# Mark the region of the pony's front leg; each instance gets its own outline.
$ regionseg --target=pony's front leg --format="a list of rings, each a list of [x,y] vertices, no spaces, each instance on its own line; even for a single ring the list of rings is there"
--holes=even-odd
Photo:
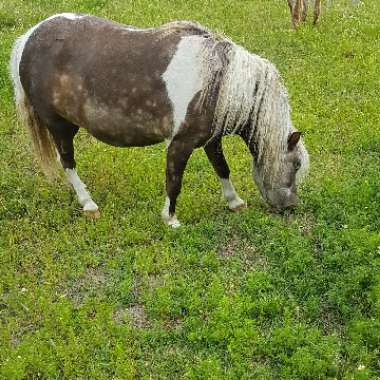
[[[223,197],[227,200],[228,204],[230,210],[234,211],[238,211],[246,206],[246,203],[240,198],[236,192],[232,183],[229,178],[230,174],[229,168],[224,156],[222,148],[221,140],[211,142],[204,147],[206,153],[209,160],[213,166],[215,171],[218,176],[222,186]]]
[[[180,227],[180,223],[175,215],[176,201],[181,189],[182,179],[185,168],[193,149],[183,142],[173,140],[169,145],[167,149],[166,178],[166,189],[167,195],[162,213],[162,216],[165,222],[170,226],[174,228]]]

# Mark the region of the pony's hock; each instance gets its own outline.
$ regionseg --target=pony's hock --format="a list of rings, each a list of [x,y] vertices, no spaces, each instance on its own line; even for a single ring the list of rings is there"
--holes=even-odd
[[[197,24],[184,21],[170,23],[157,28],[141,29],[112,22],[97,17],[70,13],[55,15],[37,24],[17,40],[12,51],[11,68],[18,111],[30,134],[35,151],[45,172],[53,170],[57,150],[68,180],[76,192],[85,213],[98,217],[99,209],[75,170],[73,140],[79,128],[84,128],[99,140],[115,146],[145,146],[167,141],[166,188],[167,195],[162,214],[163,220],[174,228],[180,225],[175,213],[177,198],[180,192],[183,173],[189,158],[195,148],[203,147],[220,180],[223,194],[231,210],[236,211],[246,206],[229,179],[230,172],[222,150],[222,137],[229,134],[237,134],[245,141],[253,157],[253,177],[265,201],[279,210],[295,206],[297,186],[308,166],[308,155],[299,133],[292,126],[287,93],[279,74],[273,64]]]

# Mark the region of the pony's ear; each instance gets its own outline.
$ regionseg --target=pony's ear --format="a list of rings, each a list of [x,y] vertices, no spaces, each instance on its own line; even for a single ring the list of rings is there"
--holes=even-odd
[[[291,133],[288,138],[288,151],[293,151],[299,141],[301,137],[302,133],[298,131]]]

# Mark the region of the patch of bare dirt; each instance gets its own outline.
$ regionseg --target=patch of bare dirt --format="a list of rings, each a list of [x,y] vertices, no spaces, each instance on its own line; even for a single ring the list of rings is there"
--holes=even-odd
[[[120,324],[128,324],[132,327],[139,328],[147,328],[151,325],[146,314],[145,310],[143,305],[139,304],[134,304],[124,308],[119,308],[114,311],[113,315],[113,319],[115,323]]]
[[[87,268],[83,275],[71,282],[64,290],[63,295],[69,299],[78,307],[83,304],[87,297],[96,292],[100,291],[104,286],[106,282],[107,278],[106,274],[103,268],[97,267],[99,268]]]
[[[267,266],[267,258],[257,252],[256,247],[248,242],[240,239],[237,235],[232,235],[228,242],[219,249],[218,254],[221,259],[227,260],[238,255],[240,259],[244,262],[246,270],[266,270]]]

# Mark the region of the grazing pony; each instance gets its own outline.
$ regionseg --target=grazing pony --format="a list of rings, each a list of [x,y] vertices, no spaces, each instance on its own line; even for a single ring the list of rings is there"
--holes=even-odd
[[[296,30],[300,22],[304,22],[306,19],[308,11],[308,0],[288,0],[288,5],[290,10],[292,23]],[[317,23],[320,16],[321,8],[321,0],[314,0],[314,17],[313,22],[314,26]]]
[[[308,155],[297,131],[292,126],[287,94],[282,81],[274,65],[199,25],[191,22],[172,22],[157,28],[141,29],[112,22],[93,16],[67,13],[52,16],[36,25],[16,41],[11,58],[11,69],[18,112],[30,133],[34,149],[45,172],[51,171],[58,157],[84,211],[96,217],[99,213],[98,208],[75,170],[73,139],[80,127],[103,142],[116,146],[145,146],[167,141],[166,191],[167,195],[162,215],[167,224],[177,228],[180,224],[175,214],[176,199],[180,192],[183,173],[188,160],[194,148],[203,147],[221,182],[222,191],[230,209],[237,210],[246,204],[237,194],[229,178],[229,169],[223,154],[221,140],[224,135],[237,134],[243,138],[253,157],[253,177],[265,200],[278,211],[297,205],[297,185],[308,165]]]

